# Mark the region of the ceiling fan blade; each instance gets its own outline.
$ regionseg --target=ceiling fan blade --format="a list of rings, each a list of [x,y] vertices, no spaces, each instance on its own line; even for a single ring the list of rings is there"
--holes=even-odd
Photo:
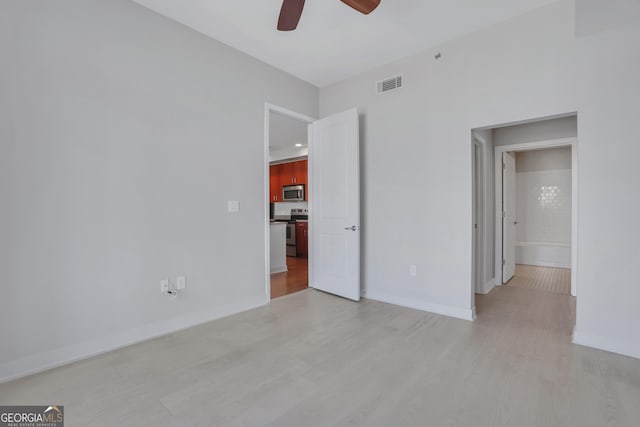
[[[381,0],[340,0],[344,3],[356,10],[364,14],[369,14],[379,6]]]
[[[279,31],[290,31],[295,30],[301,17],[305,2],[305,0],[284,0],[282,6],[280,13],[277,27]]]

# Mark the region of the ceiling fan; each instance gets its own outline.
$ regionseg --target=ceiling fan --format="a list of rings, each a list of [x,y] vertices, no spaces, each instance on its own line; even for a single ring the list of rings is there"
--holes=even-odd
[[[282,6],[277,27],[279,31],[290,31],[295,30],[301,17],[305,2],[305,0],[283,0]],[[364,14],[368,14],[377,8],[381,0],[340,0],[344,3],[356,10]]]

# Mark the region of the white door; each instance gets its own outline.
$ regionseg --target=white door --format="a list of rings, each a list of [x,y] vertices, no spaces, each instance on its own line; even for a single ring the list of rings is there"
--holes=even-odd
[[[515,275],[515,254],[516,232],[516,187],[515,182],[516,178],[515,157],[513,154],[504,152],[503,155],[503,258],[502,283],[506,283]]]
[[[310,271],[310,287],[357,301],[360,297],[360,203],[359,158],[359,136],[358,113],[355,108],[317,121],[310,125],[310,154],[309,177],[310,223],[311,231],[309,243]]]

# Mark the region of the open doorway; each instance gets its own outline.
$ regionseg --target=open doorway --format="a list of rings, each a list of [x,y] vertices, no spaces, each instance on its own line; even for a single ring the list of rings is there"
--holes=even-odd
[[[268,295],[269,299],[277,298],[309,288],[308,248],[309,230],[308,151],[308,126],[312,119],[278,107],[266,105],[265,130],[267,151],[268,191],[269,196],[268,207],[268,237],[269,275]]]
[[[285,285],[285,294],[309,287],[355,301],[360,301],[360,179],[359,156],[359,112],[354,108],[316,120],[289,110],[265,103],[265,159],[264,163],[265,197],[265,255],[266,296],[268,301],[272,299],[272,274],[288,273],[293,263],[303,263],[297,266],[298,276],[307,281],[287,290]],[[300,128],[295,139],[287,138],[284,143],[287,147],[279,147],[270,142],[277,139],[270,127],[279,121],[286,121]],[[283,177],[271,176],[272,168],[281,165],[292,172]],[[305,126],[307,130],[307,147],[300,140]],[[303,152],[296,152],[292,155],[290,151],[307,148],[306,164]],[[287,238],[287,230],[295,231],[295,239],[290,232]],[[295,253],[290,247],[294,241],[296,246]],[[306,261],[307,272],[301,271]],[[294,220],[295,228],[290,225]]]
[[[507,151],[512,148],[497,147],[496,157],[501,165],[501,191],[498,195],[498,201],[501,205],[502,217],[497,227],[501,233],[501,284],[505,284],[571,295],[571,278],[572,256],[571,251],[573,190],[572,179],[572,147],[569,141],[558,140],[556,144],[569,143],[568,145],[551,146],[545,142],[546,149],[529,146],[527,150]]]
[[[472,134],[473,166],[473,294],[490,294],[494,288],[502,286],[524,288],[575,296],[577,292],[577,142],[577,117],[572,115],[511,125],[474,130]]]
[[[501,284],[507,284],[516,276],[514,285],[530,282],[531,286],[556,290],[576,296],[577,289],[575,277],[577,230],[575,226],[577,219],[577,158],[576,154],[577,137],[523,143],[495,147],[496,181],[496,211],[501,214],[496,217],[496,277]],[[534,281],[526,280],[525,276],[536,277]],[[552,269],[562,269],[566,271],[556,271]]]

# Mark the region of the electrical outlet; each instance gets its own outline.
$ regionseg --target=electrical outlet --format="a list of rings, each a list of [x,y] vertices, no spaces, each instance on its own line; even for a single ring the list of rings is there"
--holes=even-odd
[[[417,266],[415,265],[410,265],[409,272],[410,276],[415,277],[417,276]]]
[[[161,292],[165,293],[169,291],[169,280],[167,279],[163,279],[161,282]]]
[[[184,290],[186,287],[186,277],[182,276],[180,277],[178,277],[176,283],[176,289],[179,290]]]

